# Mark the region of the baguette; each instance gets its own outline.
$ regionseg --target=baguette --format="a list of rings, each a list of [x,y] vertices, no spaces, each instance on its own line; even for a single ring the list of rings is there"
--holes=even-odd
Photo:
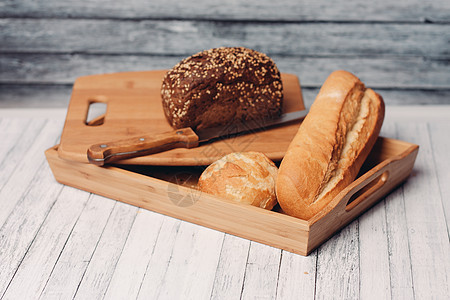
[[[347,71],[335,71],[327,78],[311,108],[290,145],[280,166],[276,184],[276,192],[279,204],[285,213],[303,219],[308,220],[326,207],[334,197],[354,180],[378,137],[384,117],[384,103],[382,97],[364,85],[357,77]]]

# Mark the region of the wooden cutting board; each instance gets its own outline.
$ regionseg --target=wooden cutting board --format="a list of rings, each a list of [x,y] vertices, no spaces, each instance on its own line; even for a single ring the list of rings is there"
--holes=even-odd
[[[58,150],[58,154],[60,158],[74,161],[88,163],[87,150],[93,144],[110,142],[144,134],[162,133],[173,130],[165,118],[161,104],[160,89],[163,77],[167,71],[130,72],[85,76],[79,78],[75,81]],[[214,142],[190,149],[180,148],[145,156],[123,160],[117,163],[124,164],[184,166],[207,165],[229,153],[241,151],[260,151],[276,162],[282,159],[289,144],[296,133],[300,122],[295,122],[264,131],[260,131]],[[299,80],[294,74],[282,74],[284,93],[283,112],[290,112],[305,109],[304,105]],[[89,108],[92,103],[106,103],[107,107],[105,115],[97,121],[86,123]]]

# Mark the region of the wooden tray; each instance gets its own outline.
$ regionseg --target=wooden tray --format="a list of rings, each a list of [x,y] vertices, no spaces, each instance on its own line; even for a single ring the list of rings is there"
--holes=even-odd
[[[145,134],[161,133],[173,130],[165,118],[161,104],[160,89],[163,78],[167,71],[128,72],[86,76],[78,78],[74,85],[58,152],[60,157],[69,160],[87,163],[87,149],[94,144],[119,140]],[[208,165],[227,154],[242,151],[256,151],[263,152],[270,158],[276,161],[282,159],[288,146],[296,133],[300,122],[294,122],[267,130],[238,136],[231,139],[221,140],[191,149],[181,148],[150,155],[120,161],[121,164],[154,165]],[[291,74],[282,74],[284,93],[283,112],[303,110],[304,106],[298,77]],[[107,103],[105,118],[86,124],[89,108],[91,103]]]
[[[203,171],[202,167],[183,167],[115,166],[99,167],[94,165],[61,159],[58,155],[58,145],[46,151],[46,157],[55,177],[58,182],[150,210],[272,246],[303,255],[307,255],[343,227],[367,210],[408,177],[412,170],[419,146],[402,141],[380,137],[361,170],[361,176],[338,195],[324,210],[308,220],[303,220],[283,214],[281,211],[268,211],[258,207],[236,203],[214,196],[202,193],[195,189],[198,176]]]

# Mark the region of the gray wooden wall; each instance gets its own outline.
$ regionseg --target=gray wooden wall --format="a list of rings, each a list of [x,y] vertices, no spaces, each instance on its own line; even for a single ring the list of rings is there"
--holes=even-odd
[[[274,59],[282,72],[294,73],[299,76],[307,106],[313,101],[319,88],[330,72],[337,69],[346,69],[356,74],[369,86],[381,93],[388,105],[425,104],[450,104],[450,1],[398,0],[311,1],[275,0],[230,1],[204,0],[193,1],[165,0],[146,1],[142,0],[117,1],[113,0],[0,0],[0,107],[65,107],[69,100],[72,83],[77,77],[90,74],[111,72],[161,69],[170,68],[181,59],[202,50],[220,46],[245,46],[266,53]]]

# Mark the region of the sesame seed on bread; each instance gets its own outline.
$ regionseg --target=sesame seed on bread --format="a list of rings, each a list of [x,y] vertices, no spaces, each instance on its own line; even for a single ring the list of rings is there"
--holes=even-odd
[[[175,128],[191,127],[195,129],[207,128],[227,124],[236,121],[276,117],[281,114],[283,95],[283,89],[279,71],[272,59],[260,52],[242,47],[222,47],[203,51],[184,59],[172,68],[164,77],[161,90],[162,102],[165,114],[170,124]]]

